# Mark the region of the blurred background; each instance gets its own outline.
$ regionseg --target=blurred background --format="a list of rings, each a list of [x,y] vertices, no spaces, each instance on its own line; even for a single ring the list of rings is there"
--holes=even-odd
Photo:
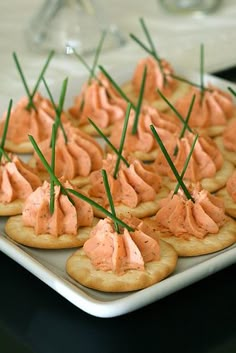
[[[129,38],[130,32],[143,39],[143,35],[139,21],[140,17],[144,18],[154,41],[159,55],[172,62],[173,66],[194,70],[199,70],[199,60],[200,44],[203,43],[205,47],[205,68],[207,72],[212,72],[236,65],[236,2],[232,0],[222,0],[221,5],[216,11],[207,15],[191,14],[184,14],[176,15],[165,11],[158,0],[95,0],[99,8],[99,16],[96,16],[96,20],[107,26],[116,26],[126,41],[125,45],[103,52],[100,58],[100,63],[108,69],[119,66],[122,71],[122,66],[134,65],[138,59],[147,54]],[[16,52],[27,76],[28,80],[33,82],[46,57],[45,52],[41,51],[36,52],[29,43],[26,34],[29,29],[29,24],[42,6],[45,0],[24,0],[18,1],[14,0],[0,1],[0,98],[0,105],[11,96],[17,96],[22,89],[12,58],[12,51]],[[67,76],[79,76],[86,70],[72,55],[57,54],[47,73],[49,82],[54,82]],[[92,57],[88,56],[86,60],[91,61]],[[69,29],[72,29],[72,21]]]

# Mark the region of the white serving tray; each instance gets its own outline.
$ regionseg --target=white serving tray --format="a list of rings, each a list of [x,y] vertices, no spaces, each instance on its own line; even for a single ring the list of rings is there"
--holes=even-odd
[[[16,244],[4,234],[5,217],[0,218],[0,250],[29,271],[34,275],[45,283],[80,309],[92,315],[99,317],[113,317],[125,314],[143,307],[160,299],[218,271],[236,262],[236,244],[224,250],[212,254],[187,258],[179,258],[175,271],[167,278],[160,282],[145,289],[139,291],[127,293],[104,293],[83,287],[68,276],[65,270],[65,265],[68,258],[75,250],[74,249],[60,250],[44,250],[34,249]],[[70,82],[69,87],[67,101],[68,106],[72,103],[73,97],[79,92],[79,88],[86,78],[81,78],[77,79],[73,78]],[[236,85],[206,74],[206,80],[226,90],[229,86],[236,89]],[[109,73],[120,83],[124,82],[131,77],[132,67],[128,71],[121,73],[117,70]],[[196,81],[199,76],[197,73],[185,73],[185,77]],[[58,88],[53,91],[58,96]],[[181,73],[181,69],[176,72]]]

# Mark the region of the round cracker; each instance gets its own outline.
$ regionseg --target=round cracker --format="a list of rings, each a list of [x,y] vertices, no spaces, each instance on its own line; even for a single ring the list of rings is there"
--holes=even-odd
[[[178,257],[172,246],[163,241],[160,241],[160,260],[149,262],[145,264],[145,271],[135,270],[127,270],[123,275],[118,275],[110,271],[104,271],[95,269],[90,260],[86,255],[83,249],[78,250],[67,260],[66,267],[67,272],[74,280],[87,287],[101,291],[108,292],[122,292],[133,291],[145,288],[161,281],[173,272],[176,266]]]
[[[23,225],[22,219],[22,215],[18,215],[9,218],[5,225],[5,231],[8,236],[15,241],[20,244],[35,248],[48,249],[56,249],[73,248],[82,246],[89,237],[90,232],[93,226],[97,223],[98,219],[94,219],[93,225],[90,227],[83,227],[79,228],[77,235],[65,234],[58,236],[54,236],[50,234],[44,234],[36,235],[34,231],[33,227],[27,227]]]
[[[89,176],[78,176],[68,181],[72,182],[70,183],[80,188],[81,187],[83,187],[89,183]],[[50,176],[46,170],[44,171],[37,171],[37,174],[41,180],[42,181],[50,181]],[[33,168],[36,168],[36,160],[34,156],[32,156],[28,162],[28,165]]]
[[[17,199],[9,203],[0,203],[0,216],[12,216],[17,215],[22,213],[22,209],[24,204],[24,201],[19,199]]]
[[[200,135],[206,135],[213,138],[216,138],[224,133],[226,127],[230,122],[236,118],[236,109],[234,109],[232,116],[229,118],[225,125],[214,125],[203,128],[193,126],[194,130]],[[190,127],[192,127],[191,124]]]
[[[156,159],[159,152],[159,149],[157,148],[149,152],[146,152],[138,150],[133,152],[127,151],[124,146],[124,151],[126,151],[129,156],[132,156],[141,161],[146,162],[151,162],[155,160]],[[112,149],[107,145],[106,145],[105,149],[107,153],[114,153]]]
[[[24,142],[22,142],[18,144],[15,143],[10,140],[8,140],[6,139],[4,146],[4,148],[8,151],[15,153],[24,154],[33,153],[34,150],[32,145],[30,141],[29,140]]]
[[[81,125],[79,123],[79,118],[77,118],[73,117],[69,112],[69,119],[72,125],[78,128],[85,133],[86,133],[91,136],[96,137],[100,137],[99,133],[96,130],[89,122],[87,124]],[[105,136],[109,136],[111,133],[114,124],[111,124],[111,125],[105,128],[99,128],[103,133]]]
[[[99,134],[94,127],[90,124],[86,124],[84,125],[78,126],[80,130],[88,134],[88,135],[96,137],[101,135],[99,135]],[[109,136],[111,133],[112,129],[114,125],[114,124],[111,125],[105,128],[99,128],[103,133],[105,136]]]
[[[206,135],[212,138],[214,138],[220,135],[222,135],[225,129],[225,125],[216,125],[214,126],[207,127],[205,128],[193,127],[196,132],[200,135]]]
[[[174,104],[175,104],[178,99],[186,94],[189,89],[190,85],[185,82],[179,81],[178,80],[176,89],[174,90],[172,94],[167,97],[169,102],[173,105]],[[124,83],[121,87],[123,91],[133,104],[137,105],[138,101],[138,96],[133,86],[132,81],[127,81],[129,82]],[[152,106],[156,108],[160,111],[165,111],[170,110],[170,108],[168,104],[160,97],[159,99],[153,100],[152,101],[145,99],[143,100],[143,104],[147,104]]]
[[[185,239],[175,236],[171,233],[167,231],[163,232],[159,231],[159,237],[170,244],[174,247],[178,255],[183,257],[196,256],[213,253],[224,249],[230,246],[236,242],[236,222],[228,216],[224,225],[222,226],[217,234],[207,234],[204,238],[200,239],[190,235],[189,239]],[[155,218],[145,220],[148,225],[155,229]]]
[[[147,217],[151,216],[155,214],[159,208],[159,201],[163,198],[167,196],[169,192],[169,189],[163,186],[157,194],[155,200],[151,201],[143,202],[134,208],[129,207],[123,204],[115,205],[116,216],[119,217],[123,216],[124,217],[131,215],[141,219]],[[94,207],[93,211],[95,216],[100,218],[104,218],[105,217],[104,213],[100,210]],[[102,200],[98,198],[97,198],[89,197],[100,205],[102,205]],[[88,190],[88,186],[82,189],[84,190]]]
[[[225,159],[226,159],[232,163],[236,166],[236,151],[230,151],[228,150],[224,147],[223,138],[222,136],[219,136],[214,139],[215,143],[216,141],[217,146],[221,152]]]
[[[224,188],[220,190],[216,193],[216,196],[224,200],[225,210],[226,213],[231,216],[235,218],[236,218],[236,204],[232,198],[225,187],[225,188]]]
[[[203,178],[200,182],[203,188],[212,193],[217,191],[225,186],[229,177],[231,176],[234,170],[234,166],[231,162],[227,161],[224,161],[223,165],[220,170],[216,173],[214,178]],[[175,187],[177,183],[176,181],[172,181],[169,177],[162,177],[163,183],[165,185],[172,191]],[[188,179],[184,179],[185,183]]]

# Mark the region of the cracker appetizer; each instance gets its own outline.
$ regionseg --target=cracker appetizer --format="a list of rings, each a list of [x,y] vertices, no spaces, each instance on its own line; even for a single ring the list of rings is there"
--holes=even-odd
[[[223,199],[225,207],[225,210],[228,215],[234,217],[232,218],[236,218],[236,172],[234,169],[234,171],[228,180],[225,187],[218,191],[216,195],[222,199]]]
[[[8,129],[10,120],[12,104],[12,100],[10,100],[7,112],[5,121],[3,126],[3,130],[2,137],[0,145],[0,216],[7,216],[19,214],[22,212],[22,207],[25,200],[30,194],[34,190],[41,185],[41,181],[36,171],[21,160],[17,155],[7,154],[4,148]]]
[[[106,136],[110,134],[116,121],[124,120],[127,103],[115,90],[108,79],[104,75],[100,74],[97,79],[93,78],[90,82],[86,82],[83,86],[80,94],[75,97],[74,103],[68,110],[71,122],[89,135],[96,136],[96,132],[87,119],[90,117],[103,132]]]
[[[163,141],[170,142],[176,134],[180,132],[181,127],[170,115],[159,112],[154,107],[142,105],[138,118],[136,118],[136,113],[133,109],[130,114],[127,132],[123,149],[125,153],[134,157],[142,161],[153,161],[157,157],[159,148],[151,132],[150,127],[151,124],[155,126],[159,133]],[[110,137],[110,142],[117,148],[119,146],[124,123],[121,121],[115,124]],[[136,129],[136,119],[138,120]]]
[[[108,154],[104,160],[102,170],[93,172],[90,176],[90,182],[86,188],[86,191],[90,197],[103,206],[103,207],[108,208],[109,204],[103,181],[102,171],[105,170],[108,176],[109,183],[116,210],[118,216],[130,214],[140,218],[146,217],[155,213],[158,208],[159,200],[169,191],[164,187],[163,189],[161,179],[159,175],[149,170],[141,161],[129,159],[124,161],[120,161],[115,154]],[[94,212],[97,217],[105,217],[100,211],[95,209]]]
[[[50,205],[51,196],[51,187],[49,182],[45,181],[42,186],[36,189],[27,199],[24,204],[22,215],[10,217],[7,221],[5,227],[6,234],[12,239],[18,243],[31,247],[45,249],[57,249],[72,248],[82,246],[89,236],[91,228],[95,223],[92,207],[84,201],[72,195],[68,199],[68,196],[64,194],[60,185],[54,185],[54,208],[52,212]],[[68,182],[64,182],[63,186],[73,189],[74,187]]]
[[[225,186],[226,183],[233,171],[234,167],[232,163],[224,159],[214,140],[206,136],[199,136],[197,140],[186,171],[184,176],[184,180],[196,183],[200,181],[203,187],[210,192],[214,192]],[[172,139],[172,141],[167,142],[165,146],[178,172],[182,170],[194,140],[195,136],[192,132],[186,132],[183,138]],[[153,169],[163,177],[163,181],[171,190],[173,187],[176,179],[170,166],[165,157],[162,153],[159,153],[153,164]]]
[[[173,246],[177,252],[179,256],[194,256],[212,253],[228,247],[236,242],[236,222],[231,218],[226,216],[224,206],[224,201],[218,197],[212,195],[198,184],[189,188],[192,199],[187,199],[181,189],[177,194],[171,193],[159,203],[160,208],[154,217],[147,223],[159,232],[159,237]]]
[[[88,183],[90,173],[101,168],[102,166],[102,161],[104,157],[104,153],[100,145],[91,137],[77,128],[73,127],[70,123],[64,124],[64,131],[60,129],[57,133],[55,152],[55,175],[59,178],[63,177],[80,187]],[[35,151],[29,163],[34,166],[43,180],[48,179],[49,177],[45,166]],[[47,162],[50,163],[52,155],[52,149],[50,148],[51,140],[51,136],[40,143],[37,143]]]
[[[28,196],[38,187],[42,184],[41,180],[34,169],[30,167],[16,156],[9,155],[7,160],[2,157],[0,168],[0,216],[8,216],[20,214],[22,211],[23,205]]]
[[[224,203],[221,199],[211,194],[198,183],[187,186],[184,182],[183,178],[188,167],[188,164],[194,151],[197,138],[197,134],[190,150],[181,173],[178,172],[172,160],[153,125],[151,128],[156,139],[177,180],[177,184],[174,190],[170,192],[168,196],[159,202],[159,209],[154,217],[149,218],[148,222],[156,231],[160,231],[158,236],[174,246],[179,256],[195,256],[210,253],[221,250],[235,243],[236,239],[236,222],[225,214]]]
[[[83,247],[75,252],[68,260],[66,266],[67,273],[76,281],[87,287],[106,292],[124,292],[142,289],[161,281],[173,272],[176,266],[177,260],[177,255],[173,247],[165,242],[155,239],[148,235],[147,227],[142,231],[142,222],[137,225],[133,228],[129,226],[117,232],[112,221],[107,218],[99,221],[90,233],[90,237],[85,243]]]
[[[132,34],[130,36],[148,55],[147,57],[140,59],[135,68],[131,80],[123,84],[122,88],[131,101],[136,105],[142,84],[142,74],[145,67],[147,70],[147,80],[144,91],[144,103],[148,105],[152,105],[160,111],[164,111],[168,109],[168,105],[161,98],[158,91],[162,92],[169,100],[173,105],[176,101],[176,100],[187,92],[189,88],[189,82],[182,80],[177,80],[174,71],[174,69],[168,61],[161,58],[158,54],[147,27],[143,19],[140,19],[141,28],[147,40],[147,44],[143,43],[139,38]]]
[[[192,86],[188,93],[184,96],[179,99],[175,104],[176,109],[183,115],[186,115],[187,110],[194,94],[196,97],[189,122],[189,127],[194,128],[201,133],[214,137],[221,135],[224,131],[226,126],[232,119],[236,117],[236,107],[230,94],[210,84],[208,84],[203,91],[197,87]]]
[[[214,139],[218,147],[225,159],[231,162],[235,167],[236,165],[236,141],[235,137],[236,131],[236,118],[234,118],[230,120],[230,121],[225,128],[225,129],[222,135],[217,137]]]
[[[91,118],[106,136],[110,134],[115,122],[119,120],[124,120],[127,103],[111,83],[109,79],[102,72],[96,73],[98,59],[101,51],[105,36],[105,32],[102,36],[95,53],[92,67],[73,49],[74,54],[89,72],[88,80],[84,83],[80,92],[75,96],[73,105],[69,107],[68,112],[71,122],[82,130],[90,135],[97,136],[97,132],[89,122],[88,118]]]
[[[28,138],[28,135],[33,135],[36,141],[41,141],[50,136],[51,129],[57,114],[56,112],[57,108],[51,101],[38,92],[38,88],[47,67],[52,57],[53,53],[50,53],[46,63],[40,75],[34,88],[31,93],[28,87],[17,57],[15,53],[13,55],[16,65],[26,90],[27,96],[22,97],[14,106],[11,112],[11,117],[8,128],[5,144],[5,149],[12,152],[25,154],[33,152],[33,148]],[[2,137],[3,132],[7,114],[8,113],[4,113],[0,123],[0,136]],[[62,122],[68,120],[64,112],[60,112]]]

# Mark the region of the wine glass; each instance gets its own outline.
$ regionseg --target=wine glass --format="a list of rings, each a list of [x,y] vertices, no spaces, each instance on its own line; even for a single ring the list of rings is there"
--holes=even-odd
[[[43,51],[55,50],[55,52],[60,53],[70,54],[75,50],[80,54],[94,54],[103,31],[105,30],[107,34],[103,46],[103,50],[114,49],[120,47],[125,44],[125,38],[116,25],[108,22],[104,14],[104,10],[100,7],[97,0],[45,0],[40,9],[34,15],[26,29],[26,36],[27,42],[31,49],[42,52]]]

